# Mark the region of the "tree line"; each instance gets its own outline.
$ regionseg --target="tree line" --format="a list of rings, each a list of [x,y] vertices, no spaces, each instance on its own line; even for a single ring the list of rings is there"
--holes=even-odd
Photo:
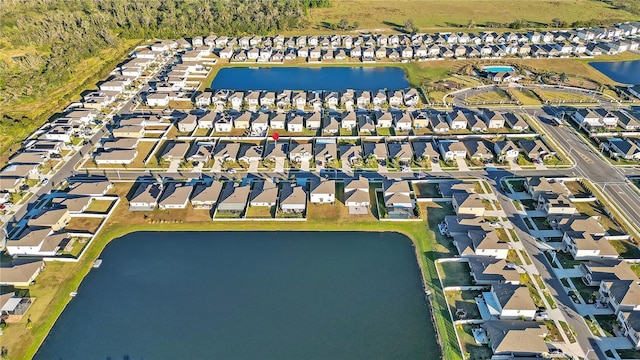
[[[124,39],[171,38],[202,36],[214,33],[236,36],[247,34],[273,34],[283,31],[307,27],[306,11],[310,8],[329,6],[330,0],[151,0],[140,1],[120,0],[2,0],[0,6],[0,49],[10,46],[15,49],[31,49],[23,54],[9,58],[0,58],[0,121],[12,120],[6,115],[13,101],[27,102],[32,98],[46,96],[47,91],[63,86],[73,75],[73,70],[82,60],[98,55],[101,50],[116,47]]]

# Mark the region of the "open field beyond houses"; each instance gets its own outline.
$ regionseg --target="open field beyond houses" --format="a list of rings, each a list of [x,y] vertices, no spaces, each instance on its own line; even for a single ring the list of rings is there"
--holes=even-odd
[[[495,23],[507,24],[520,19],[536,23],[542,27],[557,18],[570,24],[577,21],[588,21],[594,19],[601,21],[609,19],[636,19],[640,17],[626,11],[615,9],[604,2],[589,0],[562,0],[556,1],[536,0],[458,0],[442,1],[438,0],[353,0],[349,1],[334,1],[330,8],[311,9],[308,14],[314,29],[322,29],[325,23],[336,23],[344,18],[351,22],[358,21],[360,29],[381,29],[385,30],[403,26],[407,19],[412,19],[415,26],[422,28],[440,28],[467,27],[471,21],[473,25],[480,26]]]

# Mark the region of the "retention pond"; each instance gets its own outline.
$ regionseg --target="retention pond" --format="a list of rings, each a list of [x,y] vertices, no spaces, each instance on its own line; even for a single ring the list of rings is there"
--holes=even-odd
[[[440,353],[421,282],[421,276],[411,241],[403,235],[395,233],[329,232],[136,232],[112,241],[101,255],[103,262],[99,269],[92,269],[79,288],[77,296],[69,303],[36,355],[36,359],[373,359],[437,359]]]

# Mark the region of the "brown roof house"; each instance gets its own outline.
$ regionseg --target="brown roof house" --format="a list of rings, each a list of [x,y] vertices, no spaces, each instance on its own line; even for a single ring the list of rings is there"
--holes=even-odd
[[[278,186],[270,180],[263,181],[257,181],[253,182],[253,188],[251,192],[250,199],[250,206],[263,207],[268,207],[275,206],[277,202],[278,196]]]
[[[335,194],[336,190],[335,185],[335,180],[322,180],[318,179],[318,180],[312,182],[311,187],[310,198],[310,202],[319,204],[328,203],[333,204],[335,201]]]
[[[473,193],[469,193],[465,191],[457,191],[452,193],[452,204],[457,215],[467,215],[484,216],[486,209],[481,197],[477,194]]]
[[[537,307],[531,298],[529,290],[527,286],[502,283],[497,283],[491,285],[491,291],[482,293],[492,318],[505,320],[516,319],[533,320],[537,311]]]
[[[567,218],[563,218],[559,220],[552,220],[552,225],[563,232],[563,242],[566,250],[577,260],[599,259],[608,258],[615,259],[619,257],[619,254],[606,238],[607,234],[605,229],[599,222],[597,217],[574,216]]]
[[[170,209],[185,209],[190,195],[193,189],[193,186],[188,184],[172,182],[166,183],[166,185],[158,203],[158,205],[161,210]]]
[[[220,211],[224,211],[239,214],[245,211],[250,193],[250,185],[237,186],[232,182],[227,182],[223,187],[220,197],[217,210]]]
[[[194,209],[211,209],[217,202],[223,187],[223,182],[215,181],[211,183],[199,184],[195,186],[191,196],[190,202]]]
[[[68,238],[68,233],[56,233],[49,227],[27,227],[14,239],[8,239],[5,244],[7,252],[12,256],[55,256],[59,249],[62,241]]]
[[[71,219],[70,212],[67,208],[61,208],[47,209],[42,209],[38,210],[35,214],[30,216],[29,220],[27,221],[27,225],[31,227],[36,227],[40,226],[47,227],[51,227],[51,230],[58,231],[66,227]]]
[[[520,284],[520,273],[517,267],[503,259],[499,259],[492,257],[469,257],[469,264],[471,272],[476,284],[482,285],[507,283],[510,284]]]
[[[155,182],[141,182],[133,195],[129,201],[129,211],[151,211],[155,208],[157,204],[157,200],[160,195],[162,191],[162,184]]]
[[[302,186],[293,186],[289,183],[283,183],[280,193],[280,209],[284,212],[291,212],[302,213],[305,211],[306,207],[307,194],[306,193]]]
[[[15,260],[10,263],[4,263],[0,265],[0,286],[14,286],[25,287],[34,283],[37,276],[45,268],[45,262],[41,260],[33,260],[15,261]]]
[[[494,356],[504,356],[509,358],[522,357],[542,357],[548,355],[549,351],[545,338],[550,333],[544,323],[530,321],[510,320],[490,320],[481,325],[485,330]]]

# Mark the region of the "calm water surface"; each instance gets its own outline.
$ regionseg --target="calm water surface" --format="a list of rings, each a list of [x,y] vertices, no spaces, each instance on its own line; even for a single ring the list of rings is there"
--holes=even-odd
[[[78,295],[68,305],[36,355],[36,359],[405,359],[430,359],[439,357],[439,350],[422,289],[419,270],[411,242],[405,236],[393,233],[207,232],[138,232],[113,241],[104,249],[102,267],[92,270],[80,286]]]
[[[371,90],[386,89],[395,90],[407,88],[409,84],[402,69],[395,67],[317,67],[313,68],[303,67],[265,67],[261,68],[240,67],[236,68],[223,68],[218,72],[211,85],[211,89],[260,90],[278,91],[283,90],[315,90],[338,91],[347,89],[362,90]]]
[[[640,60],[635,60],[633,61],[605,62],[594,62],[588,63],[593,67],[604,74],[608,77],[617,82],[628,84],[640,84]]]

